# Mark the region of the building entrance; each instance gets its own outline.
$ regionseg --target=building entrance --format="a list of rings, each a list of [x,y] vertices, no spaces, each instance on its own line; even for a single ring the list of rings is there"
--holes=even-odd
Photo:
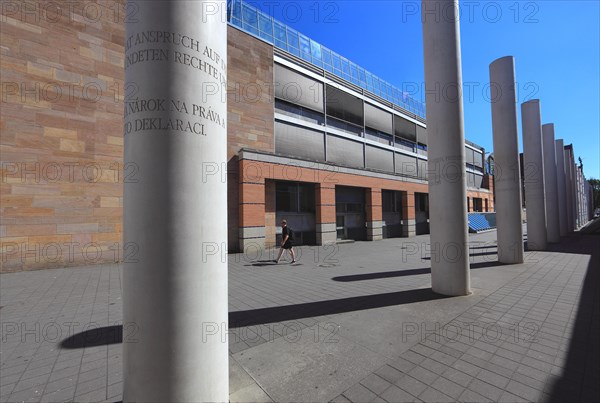
[[[398,191],[382,190],[382,211],[383,223],[382,234],[383,238],[388,238],[401,237],[403,232],[402,229],[402,192]]]
[[[429,211],[428,194],[424,193],[415,193],[415,227],[416,235],[429,234]]]
[[[366,225],[365,194],[365,189],[354,187],[336,186],[336,222],[337,240],[344,240],[348,239],[355,240],[366,240],[367,236]]]

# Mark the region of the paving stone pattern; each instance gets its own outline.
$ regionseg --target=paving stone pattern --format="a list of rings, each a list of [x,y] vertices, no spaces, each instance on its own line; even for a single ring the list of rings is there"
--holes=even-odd
[[[274,250],[259,256],[230,255],[230,330],[230,401],[394,401],[600,401],[599,299],[600,236],[571,235],[547,252],[527,252],[525,265],[499,265],[495,260],[495,232],[471,235],[473,296],[444,299],[430,292],[429,260],[431,256],[427,236],[320,247],[300,247],[299,264],[270,264]],[[122,397],[121,338],[122,308],[119,264],[1,274],[0,279],[0,311],[2,326],[2,342],[0,352],[0,401],[120,401]],[[88,335],[85,345],[80,344],[82,334]]]

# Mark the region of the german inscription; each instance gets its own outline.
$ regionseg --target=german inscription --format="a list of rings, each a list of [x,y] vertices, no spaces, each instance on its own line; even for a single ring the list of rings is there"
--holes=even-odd
[[[146,63],[174,63],[196,70],[206,78],[198,92],[204,102],[206,96],[216,96],[223,100],[226,86],[226,60],[212,48],[187,35],[164,31],[143,31],[131,35],[126,39],[125,50],[125,68]],[[156,131],[163,131],[187,133],[205,136],[209,135],[209,129],[213,124],[225,128],[225,116],[201,103],[196,103],[179,99],[163,98],[139,98],[135,92],[126,96],[124,108],[125,124],[124,131],[125,135],[135,132]]]

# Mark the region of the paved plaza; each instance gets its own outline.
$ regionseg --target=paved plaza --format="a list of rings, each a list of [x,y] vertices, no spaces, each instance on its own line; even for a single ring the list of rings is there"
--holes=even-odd
[[[428,236],[317,247],[300,247],[298,264],[271,264],[275,250],[263,254],[229,255],[229,330],[217,324],[206,324],[204,334],[198,334],[198,344],[208,337],[230,337],[230,401],[392,401],[600,401],[599,301],[600,235],[571,234],[545,252],[527,252],[524,265],[499,265],[496,260],[495,231],[470,236],[472,295],[465,297],[443,297],[430,290],[430,260],[444,252],[430,249]],[[122,397],[121,341],[134,342],[142,331],[131,324],[122,329],[120,265],[112,265],[2,274],[0,296],[2,329],[0,401],[120,401]]]

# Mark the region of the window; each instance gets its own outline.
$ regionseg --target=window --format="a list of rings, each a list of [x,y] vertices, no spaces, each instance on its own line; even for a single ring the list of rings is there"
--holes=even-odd
[[[378,142],[383,144],[390,145],[393,143],[391,135],[366,127],[365,130],[365,138]]]
[[[332,53],[333,59],[333,63],[334,69],[335,69],[337,74],[339,75],[341,71],[341,63],[339,55]]]
[[[350,70],[349,63],[347,59],[342,59],[342,69],[343,77],[349,81],[350,81]]]
[[[270,42],[273,42],[273,25],[272,20],[268,17],[262,14],[259,14],[259,22],[260,34],[261,38],[262,38]]]
[[[276,183],[276,211],[282,212],[315,213],[315,187],[313,183],[286,182],[280,181]]]
[[[287,31],[287,39],[290,53],[295,54],[293,55],[299,56],[299,40],[298,33],[292,29],[288,28]]]
[[[287,39],[286,30],[285,26],[279,23],[275,22],[274,27],[275,45],[284,49],[285,50],[287,50]]]
[[[386,190],[382,190],[382,208],[383,212],[391,213],[402,213],[402,196],[401,192]]]
[[[311,40],[310,42],[311,44],[311,53],[313,58],[313,62],[317,61],[321,61],[322,57],[321,50],[321,46],[317,43]]]
[[[252,33],[258,36],[258,27],[257,14],[257,10],[244,4],[243,7],[243,28]]]
[[[414,150],[415,144],[409,141],[402,138],[396,136],[395,141],[397,146],[400,148],[408,150],[414,152]]]
[[[359,79],[361,83],[362,84],[360,85],[364,87],[366,84],[366,79],[365,70],[359,67]]]
[[[325,68],[329,71],[332,71],[332,63],[331,52],[327,49],[322,47],[322,57]]]
[[[311,58],[310,39],[305,36],[301,34],[300,35],[300,45],[301,57],[306,60],[310,62],[312,61]]]

